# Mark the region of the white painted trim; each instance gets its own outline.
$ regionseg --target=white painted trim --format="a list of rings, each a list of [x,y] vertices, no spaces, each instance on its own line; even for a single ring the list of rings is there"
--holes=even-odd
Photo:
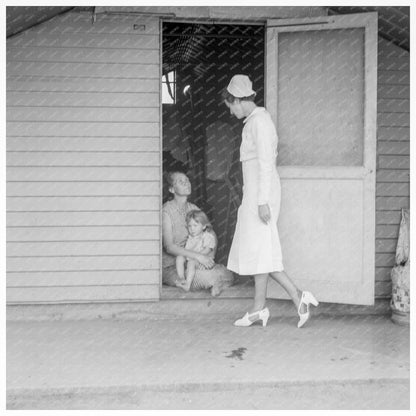
[[[163,244],[162,240],[163,236],[162,225],[162,213],[163,191],[163,183],[164,179],[163,174],[163,114],[162,93],[162,89],[161,82],[162,84],[163,62],[163,20],[159,18],[159,89],[159,162],[160,160],[159,175],[160,179],[159,186],[159,300],[160,300],[162,293],[162,284],[163,286],[162,278],[163,260],[162,262],[163,254],[162,255],[163,248]]]
[[[349,14],[341,15],[323,16],[311,18],[283,19],[268,19],[266,28],[272,28],[277,32],[289,32],[332,29],[353,28],[365,27],[375,21],[377,26],[377,12],[371,12],[367,13]]]
[[[364,60],[365,70],[364,127],[364,167],[367,173],[365,177],[363,187],[364,219],[363,230],[364,235],[369,235],[373,238],[364,238],[363,257],[363,280],[364,292],[368,295],[367,304],[374,304],[375,292],[375,253],[376,249],[375,245],[376,219],[376,175],[377,139],[376,135],[377,127],[377,75],[378,35],[377,28],[378,24],[377,13],[371,13],[365,20],[365,56]],[[365,280],[365,276],[374,276],[373,281]]]
[[[265,92],[265,106],[271,115],[273,121],[276,127],[277,125],[278,101],[278,94],[274,93],[277,89],[278,81],[278,36],[274,30],[267,30],[266,26],[265,34],[266,38],[265,53],[265,72],[264,76]]]
[[[240,26],[244,25],[257,26],[264,26],[266,21],[252,20],[228,20],[214,19],[210,19],[206,17],[200,18],[184,18],[180,17],[178,18],[163,18],[163,23],[181,23],[190,24],[213,25],[235,25]]]

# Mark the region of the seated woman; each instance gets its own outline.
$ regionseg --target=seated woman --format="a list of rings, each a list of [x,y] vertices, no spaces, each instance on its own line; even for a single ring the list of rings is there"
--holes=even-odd
[[[213,257],[191,250],[185,249],[185,245],[188,235],[186,220],[187,213],[193,210],[198,210],[198,207],[188,201],[188,197],[191,193],[191,184],[187,176],[181,172],[175,171],[167,174],[167,179],[169,187],[169,191],[173,198],[164,204],[162,210],[163,245],[162,272],[162,280],[164,284],[171,286],[176,286],[179,279],[176,268],[176,256],[183,256],[194,260],[205,267],[197,270],[191,286],[191,290],[210,289],[213,296],[218,296],[224,287],[233,285],[233,273],[225,268],[223,264],[215,264]],[[218,243],[214,232],[213,233],[216,243]],[[216,252],[216,244],[213,252]]]

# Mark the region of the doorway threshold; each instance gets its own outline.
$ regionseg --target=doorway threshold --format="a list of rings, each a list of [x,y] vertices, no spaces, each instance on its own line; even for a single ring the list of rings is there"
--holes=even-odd
[[[163,285],[161,295],[161,300],[196,299],[204,299],[211,298],[209,299],[222,298],[253,298],[254,292],[254,279],[250,276],[236,276],[233,286],[224,288],[220,295],[216,297],[213,297],[208,289],[204,290],[186,292],[179,288]]]
[[[252,298],[254,294],[254,287],[240,286],[236,286],[228,287],[223,290],[219,296],[213,297],[208,289],[204,290],[185,292],[182,289],[174,287],[163,286],[161,296],[161,300],[170,300],[174,299],[176,300],[181,299],[185,300],[190,299],[204,299],[211,298],[209,299],[224,298]]]

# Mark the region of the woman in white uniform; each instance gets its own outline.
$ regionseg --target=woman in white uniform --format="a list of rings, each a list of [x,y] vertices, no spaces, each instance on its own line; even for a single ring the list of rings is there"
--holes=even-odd
[[[255,92],[252,88],[252,83],[246,75],[234,75],[223,94],[223,98],[232,115],[240,119],[244,119],[244,125],[240,150],[240,159],[242,163],[243,179],[243,199],[238,211],[237,223],[228,259],[227,268],[241,275],[254,275],[255,281],[255,295],[252,309],[233,324],[237,326],[249,326],[260,319],[265,327],[270,316],[269,309],[265,306],[268,277],[270,276],[284,288],[292,299],[298,311],[299,317],[298,328],[302,327],[310,317],[309,304],[317,306],[318,302],[310,292],[299,290],[285,272],[282,260],[282,254],[277,225],[280,207],[281,190],[280,181],[276,166],[278,137],[270,115],[264,107],[258,107],[254,102]]]

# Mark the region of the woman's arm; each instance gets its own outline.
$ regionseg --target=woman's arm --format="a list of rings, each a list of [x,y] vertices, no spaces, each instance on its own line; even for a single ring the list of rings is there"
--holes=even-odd
[[[208,247],[204,247],[200,252],[200,253],[205,255],[209,255],[213,252],[213,248]]]
[[[275,127],[271,119],[266,119],[262,118],[261,120],[256,120],[254,128],[254,139],[256,146],[259,170],[258,181],[258,214],[261,220],[266,224],[269,222],[271,217],[270,210],[268,203],[271,185],[271,179],[272,173],[275,168],[276,158],[277,135]]]
[[[174,243],[172,228],[172,224],[171,219],[168,214],[164,213],[162,215],[162,233],[163,245],[167,253],[174,256],[178,256],[180,255],[191,258],[197,261],[203,265],[208,268],[212,267],[214,264],[214,260],[210,257],[204,254],[198,253],[191,250],[186,249]]]
[[[271,119],[265,115],[254,120],[253,131],[253,139],[255,143],[259,169],[258,182],[258,206],[268,204],[271,186],[271,179],[274,168],[275,170],[276,159],[277,133],[274,125]]]

